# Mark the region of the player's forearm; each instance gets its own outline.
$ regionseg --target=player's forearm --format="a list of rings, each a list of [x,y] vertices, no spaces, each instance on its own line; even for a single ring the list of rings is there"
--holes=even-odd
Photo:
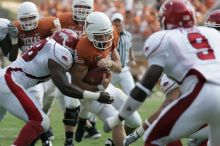
[[[94,92],[99,91],[98,86],[88,84],[82,81],[78,81],[72,80],[72,84],[79,86],[81,89],[90,91]]]
[[[13,62],[12,61],[16,60],[18,53],[18,47],[19,49],[18,44],[14,45],[12,45],[11,51],[9,53],[9,57],[8,55],[9,61]]]
[[[115,61],[111,60],[112,62],[112,66],[110,68],[111,71],[116,73],[120,73],[122,70],[122,66],[120,61]]]
[[[135,54],[132,47],[131,49],[130,47],[129,54],[129,58],[131,61],[135,61]]]
[[[66,79],[60,79],[60,81],[62,80],[62,82],[56,83],[57,82],[53,80],[55,85],[57,86],[61,93],[62,93],[67,96],[81,99],[83,98],[83,93],[82,89],[81,89],[78,87],[69,83],[67,77]],[[59,79],[59,77],[56,78]]]
[[[83,90],[80,88],[78,86],[67,83],[68,84],[63,84],[62,87],[59,88],[61,92],[62,93],[67,96],[75,98],[82,99],[96,100],[100,97],[100,93],[98,92],[92,92],[87,90]]]

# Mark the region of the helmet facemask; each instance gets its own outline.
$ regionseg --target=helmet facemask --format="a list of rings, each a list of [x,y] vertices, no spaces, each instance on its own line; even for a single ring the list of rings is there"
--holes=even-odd
[[[73,19],[80,22],[84,22],[86,18],[88,15],[89,14],[93,12],[93,11],[90,6],[75,5],[73,9],[74,14]]]
[[[19,22],[22,29],[22,30],[29,31],[35,29],[38,25],[39,17],[36,15],[32,15],[34,16],[26,16],[22,18],[22,17],[19,18]]]
[[[84,29],[89,40],[90,41],[92,42],[94,47],[100,50],[104,50],[110,48],[112,45],[114,36],[113,33],[113,27],[111,22],[108,16],[105,14],[101,12],[94,12],[90,14],[89,14],[86,19],[84,27]]]
[[[22,3],[21,3],[17,11],[17,18],[20,24],[22,30],[27,31],[33,30],[34,29],[38,26],[38,22],[40,17],[37,6],[34,3],[30,2],[24,2]]]
[[[97,48],[97,49],[104,50],[110,48],[112,46],[114,35],[113,36],[113,31],[111,28],[111,30],[103,32],[104,33],[86,33],[88,37],[88,38],[92,43],[93,41],[93,46]]]
[[[73,19],[81,23],[85,23],[83,22],[85,21],[87,16],[91,13],[93,12],[94,8],[94,0],[74,0],[72,6]]]

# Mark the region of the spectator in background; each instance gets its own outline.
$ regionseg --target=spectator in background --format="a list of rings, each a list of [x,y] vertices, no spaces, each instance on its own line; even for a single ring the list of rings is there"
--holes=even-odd
[[[216,0],[214,0],[215,1],[211,6],[211,7],[208,8],[210,9],[206,12],[206,14],[205,18],[207,18],[207,17],[211,12],[215,10],[220,9],[220,1]],[[209,1],[212,1],[212,0],[205,0],[208,1],[208,2],[207,2],[205,3],[209,6],[210,6],[210,5],[209,5]]]
[[[132,24],[133,13],[132,9],[133,11],[134,0],[126,0],[124,1],[125,13],[126,23]]]
[[[142,18],[144,19],[141,19],[142,21],[140,25],[140,31],[139,31],[142,35],[145,38],[149,37],[151,34],[155,32],[160,30],[160,24],[157,18],[158,18],[158,11],[157,11],[153,8],[146,6],[145,6],[143,10],[143,13]]]
[[[123,14],[118,13],[114,13],[111,18],[112,24],[116,26],[117,27],[120,34],[119,37],[119,42],[117,48],[117,50],[119,53],[122,64],[122,72],[118,73],[112,73],[112,82],[114,85],[119,84],[123,91],[128,95],[130,91],[134,86],[134,80],[129,69],[129,66],[133,67],[136,65],[135,58],[133,50],[131,40],[132,42],[132,37],[130,33],[124,29],[124,19],[122,15]]]

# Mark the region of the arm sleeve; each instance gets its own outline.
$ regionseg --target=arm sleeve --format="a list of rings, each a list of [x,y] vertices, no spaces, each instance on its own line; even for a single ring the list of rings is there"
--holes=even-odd
[[[52,20],[52,24],[51,31],[52,33],[56,31],[61,29],[61,24],[59,20],[59,18],[55,18]]]

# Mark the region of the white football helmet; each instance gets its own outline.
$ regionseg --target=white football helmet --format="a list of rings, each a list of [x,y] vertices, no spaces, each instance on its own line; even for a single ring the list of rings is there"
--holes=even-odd
[[[86,34],[88,38],[91,42],[93,42],[94,47],[95,47],[101,50],[106,49],[112,46],[113,38],[114,37],[113,32],[113,27],[111,22],[108,16],[105,14],[101,12],[94,12],[90,14],[89,14],[86,19],[84,27]]]
[[[37,6],[34,3],[30,2],[24,2],[22,3],[21,3],[17,11],[17,18],[19,21],[20,25],[23,30],[28,31],[35,29],[38,25],[39,17],[40,17]]]
[[[73,0],[72,8],[73,14],[73,19],[77,21],[81,21],[84,22],[87,16],[94,11],[94,0]]]

